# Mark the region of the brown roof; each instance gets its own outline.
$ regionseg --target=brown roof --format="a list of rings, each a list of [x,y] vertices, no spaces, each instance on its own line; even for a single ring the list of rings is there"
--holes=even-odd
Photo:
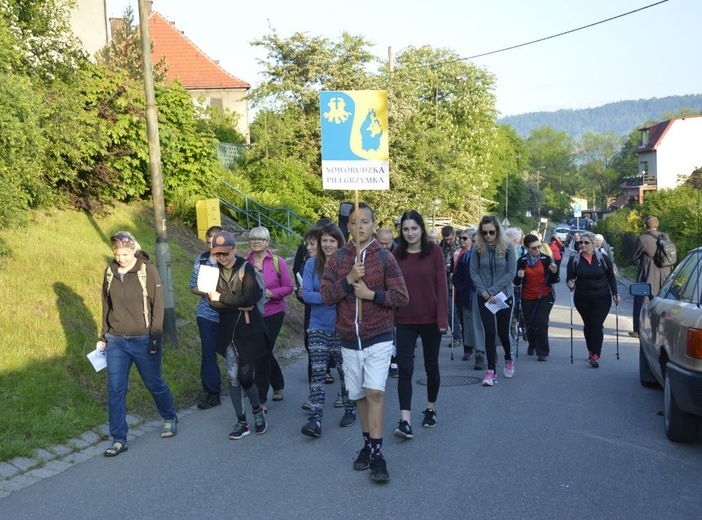
[[[657,150],[665,135],[672,125],[674,121],[681,119],[686,119],[696,117],[702,117],[698,115],[692,115],[690,116],[682,116],[658,123],[645,126],[640,128],[641,131],[648,129],[649,133],[649,139],[647,145],[643,146],[638,146],[635,153],[642,153]]]
[[[231,88],[248,89],[252,86],[224,70],[218,63],[210,58],[179,30],[170,22],[157,12],[152,12],[149,18],[149,24],[150,38],[153,43],[153,62],[155,63],[164,56],[168,67],[167,79],[169,83],[178,78],[185,89],[222,89]]]

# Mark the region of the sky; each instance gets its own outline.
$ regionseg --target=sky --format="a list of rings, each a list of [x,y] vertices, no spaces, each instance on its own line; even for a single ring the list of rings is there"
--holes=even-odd
[[[361,35],[374,44],[372,51],[380,60],[387,60],[389,46],[396,54],[408,46],[451,49],[462,57],[469,57],[543,38],[590,24],[653,4],[659,0],[591,0],[587,2],[556,0],[423,0],[355,0],[351,3],[325,0],[255,0],[249,3],[224,0],[154,0],[152,7],[170,21],[208,55],[230,73],[255,86],[261,82],[259,59],[266,58],[262,49],[251,47],[250,42],[269,33],[272,26],[283,39],[297,32],[337,40],[344,31],[354,35]],[[580,31],[524,47],[470,60],[496,75],[496,106],[503,116],[532,112],[595,107],[617,101],[702,93],[702,69],[698,61],[699,44],[696,25],[702,17],[702,2],[698,0],[669,0],[660,5]],[[108,17],[119,17],[130,4],[138,21],[138,0],[107,0]]]

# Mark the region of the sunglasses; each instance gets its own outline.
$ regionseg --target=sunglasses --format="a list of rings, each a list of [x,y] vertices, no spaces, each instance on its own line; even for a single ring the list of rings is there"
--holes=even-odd
[[[217,258],[224,258],[228,257],[231,253],[232,252],[228,253],[218,252],[213,254]]]
[[[263,242],[268,241],[264,238],[249,238],[249,241],[252,242]]]
[[[587,241],[581,241],[581,244],[590,244],[593,242]]]
[[[134,243],[134,241],[132,238],[125,235],[115,235],[110,237],[111,242],[114,243]]]
[[[484,230],[480,233],[484,236],[491,236],[496,235],[496,230]]]
[[[461,240],[467,240],[470,238],[468,237],[464,237],[462,236],[458,238]]]

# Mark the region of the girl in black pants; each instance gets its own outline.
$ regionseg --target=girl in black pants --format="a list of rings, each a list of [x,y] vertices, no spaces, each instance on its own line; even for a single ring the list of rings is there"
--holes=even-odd
[[[490,215],[482,217],[470,262],[470,274],[475,287],[480,315],[485,334],[485,347],[488,363],[488,367],[482,386],[492,386],[497,382],[496,371],[497,354],[496,349],[496,334],[500,337],[503,346],[505,359],[504,376],[510,379],[514,374],[514,363],[512,358],[510,340],[510,330],[512,315],[512,306],[514,290],[513,281],[516,274],[516,252],[511,243],[507,240],[497,217]],[[496,297],[501,294],[505,296],[507,307],[498,311],[494,314],[486,307],[487,303],[496,304]]]
[[[599,367],[603,340],[603,323],[611,308],[612,298],[617,306],[620,301],[612,262],[609,257],[595,252],[595,234],[586,231],[581,238],[580,252],[571,256],[567,268],[567,287],[574,292],[574,304],[583,321],[583,331],[589,353],[589,363],[594,368]]]

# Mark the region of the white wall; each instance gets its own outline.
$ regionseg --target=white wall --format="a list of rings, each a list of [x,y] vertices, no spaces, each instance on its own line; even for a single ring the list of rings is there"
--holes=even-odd
[[[100,49],[108,44],[108,27],[106,5],[106,0],[76,0],[76,7],[71,10],[71,26],[74,34],[81,42],[84,49],[92,56]]]
[[[656,155],[657,185],[658,189],[673,188],[681,183],[680,175],[687,177],[697,168],[702,167],[702,117],[691,117],[683,119],[674,120],[657,149]]]

